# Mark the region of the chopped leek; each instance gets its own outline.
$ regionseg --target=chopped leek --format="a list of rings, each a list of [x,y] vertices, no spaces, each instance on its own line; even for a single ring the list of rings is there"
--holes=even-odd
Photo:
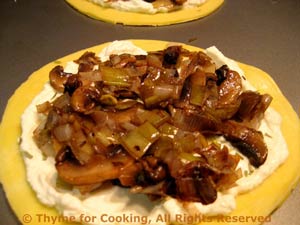
[[[105,134],[101,132],[96,132],[95,134],[95,138],[102,144],[106,147],[108,147],[111,143]]]
[[[152,88],[152,92],[151,95],[146,96],[144,100],[145,103],[147,107],[150,107],[156,105],[161,102],[166,101],[170,99],[179,99],[181,91],[181,87],[179,85],[161,84],[162,85],[158,85]]]
[[[199,161],[201,158],[201,156],[200,155],[184,152],[180,152],[179,156],[181,159],[182,160],[189,162],[195,161]]]
[[[108,147],[109,145],[117,143],[117,141],[118,137],[116,133],[112,132],[113,131],[106,127],[102,127],[101,129],[95,132],[94,137],[97,141],[98,142],[100,142],[104,147]]]
[[[196,138],[195,137],[193,134],[194,133],[184,133],[184,135],[180,136],[181,137],[177,139],[175,143],[176,147],[179,151],[180,152],[193,152],[196,147],[197,147],[195,141]]]
[[[149,121],[153,126],[157,127],[166,122],[170,117],[170,116],[166,111],[162,110],[153,110],[151,111],[139,109],[138,113],[137,114],[137,118],[139,121],[139,122],[143,123],[147,121]]]
[[[173,139],[167,136],[161,136],[151,147],[150,151],[153,152],[154,152],[154,156],[160,158],[165,158],[166,155],[173,150],[175,150],[174,147]]]
[[[104,67],[103,65],[100,70],[102,77],[103,82],[108,85],[112,85],[121,86],[127,87],[130,86],[129,77],[127,70],[120,68],[108,67]]]
[[[204,87],[197,85],[192,85],[191,91],[190,102],[191,104],[201,106],[204,100],[205,94],[205,87]]]
[[[205,97],[205,93],[206,87],[205,88],[206,82],[206,76],[204,72],[198,70],[197,72],[192,75],[191,76],[191,88],[190,99],[190,103],[196,105],[201,106],[203,102]]]
[[[170,137],[174,137],[177,133],[178,132],[178,128],[168,123],[166,123],[162,124],[159,128],[159,130],[161,133]]]
[[[137,128],[129,132],[125,135],[121,137],[121,143],[124,148],[135,158],[141,158],[146,152],[153,142],[154,143],[159,137],[159,132],[150,122],[146,122]]]

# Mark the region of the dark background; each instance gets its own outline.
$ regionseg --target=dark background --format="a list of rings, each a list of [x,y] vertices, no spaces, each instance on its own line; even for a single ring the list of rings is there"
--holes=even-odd
[[[300,110],[300,90],[299,86],[300,64],[300,0],[226,0],[223,6],[217,11],[211,15],[202,19],[181,24],[159,27],[142,27],[115,25],[94,20],[82,15],[74,10],[62,0],[0,0],[0,7],[0,119],[9,98],[15,90],[33,72],[49,62],[73,52],[109,41],[125,39],[154,39],[181,42],[204,48],[215,45],[226,55],[239,61],[259,67],[271,75],[298,114]],[[300,224],[300,189],[299,184],[286,201],[272,216],[272,220],[268,225],[288,224],[293,225]],[[9,207],[1,188],[0,193],[0,224],[11,225],[19,224]]]

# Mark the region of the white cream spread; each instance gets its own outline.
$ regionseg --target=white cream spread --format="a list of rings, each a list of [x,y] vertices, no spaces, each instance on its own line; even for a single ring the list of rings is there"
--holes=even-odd
[[[166,7],[160,7],[156,8],[149,2],[147,2],[143,0],[88,0],[103,7],[115,8],[116,9],[124,11],[135,12],[152,14],[159,13],[163,13],[168,12],[168,8]],[[207,0],[188,0],[181,6],[184,8],[190,8],[197,7],[205,2]]]
[[[200,203],[191,203],[187,206],[184,206],[175,199],[169,198],[158,203],[150,201],[147,196],[139,194],[132,194],[126,189],[115,186],[111,188],[97,191],[85,196],[81,196],[76,190],[65,190],[56,187],[56,181],[57,173],[54,164],[55,162],[53,158],[44,158],[41,152],[37,147],[32,137],[33,132],[43,118],[36,111],[36,105],[52,99],[55,95],[55,92],[50,85],[46,82],[44,89],[35,97],[22,116],[22,136],[21,149],[25,163],[28,181],[36,193],[39,200],[44,204],[55,208],[63,215],[68,217],[73,216],[80,222],[84,224],[152,224],[157,225],[176,220],[176,216],[183,216],[188,215],[188,212],[199,213],[206,215],[210,215],[227,214],[234,210],[236,206],[235,199],[236,195],[250,190],[256,187],[275,171],[277,167],[284,162],[288,155],[287,146],[280,130],[281,117],[274,109],[270,108],[266,111],[265,116],[259,129],[264,134],[264,138],[269,150],[267,159],[265,163],[257,169],[252,169],[245,156],[240,162],[239,166],[243,171],[245,175],[237,181],[238,185],[224,192],[219,193],[216,201],[209,205],[204,205]],[[102,60],[106,60],[109,55],[115,53],[147,54],[145,51],[135,46],[130,41],[115,41],[103,50],[99,55]],[[216,63],[217,67],[226,64],[233,70],[238,71],[242,76],[244,73],[238,66],[236,62],[226,57],[215,47],[209,47],[206,52]],[[72,62],[68,62],[65,68],[65,71],[76,73],[79,66]],[[228,145],[232,151],[237,151],[223,138],[219,138],[219,143]],[[254,89],[246,80],[243,85],[248,89]]]

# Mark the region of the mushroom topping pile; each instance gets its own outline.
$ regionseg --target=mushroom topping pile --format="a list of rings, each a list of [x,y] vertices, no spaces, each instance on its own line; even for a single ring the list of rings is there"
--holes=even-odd
[[[190,201],[210,204],[216,200],[218,191],[222,191],[234,186],[236,181],[243,175],[237,166],[241,157],[239,153],[233,153],[226,145],[217,143],[214,138],[222,136],[240,151],[254,167],[258,167],[266,161],[268,151],[261,132],[256,129],[272,99],[268,94],[261,94],[251,91],[243,91],[241,76],[226,66],[217,68],[212,60],[202,52],[191,52],[180,46],[172,46],[160,51],[150,52],[146,55],[133,55],[127,54],[111,55],[108,61],[102,62],[93,52],[87,52],[74,62],[79,65],[77,74],[65,73],[62,66],[57,66],[51,70],[49,76],[52,87],[61,94],[51,102],[46,102],[37,106],[38,113],[44,114],[47,119],[34,130],[34,139],[45,155],[55,157],[57,173],[60,180],[78,189],[83,193],[91,192],[105,183],[130,188],[133,192],[146,194],[155,199],[170,196],[183,201]]]
[[[143,1],[151,3],[155,9],[156,8],[164,7],[169,11],[173,11],[178,9],[188,0],[143,0]]]
[[[157,9],[162,8],[166,9],[168,11],[173,11],[181,9],[185,2],[186,4],[187,0],[142,0],[142,2],[150,3],[153,7],[153,8]],[[108,0],[104,2],[110,2],[112,3],[117,0]],[[201,1],[197,4],[201,4],[205,1],[201,2]],[[127,0],[120,0],[125,2],[129,0]],[[97,2],[96,0],[95,2]]]

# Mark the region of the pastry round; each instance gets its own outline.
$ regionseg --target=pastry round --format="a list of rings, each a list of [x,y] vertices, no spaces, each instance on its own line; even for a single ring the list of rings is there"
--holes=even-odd
[[[210,14],[219,8],[223,4],[224,0],[209,0],[199,6],[194,8],[184,9],[163,13],[150,14],[133,12],[122,11],[112,8],[106,8],[86,0],[66,0],[71,6],[80,12],[89,17],[111,23],[116,24],[130,25],[139,26],[160,26],[181,23],[198,19],[206,16]]]
[[[99,52],[110,43],[104,44],[85,49],[62,58],[48,64],[33,73],[16,91],[10,99],[5,110],[0,128],[0,162],[1,166],[0,175],[0,179],[9,202],[13,210],[19,219],[25,224],[37,224],[41,223],[39,215],[53,216],[54,218],[59,216],[58,212],[53,208],[42,205],[38,200],[34,192],[26,180],[26,170],[19,148],[21,131],[20,120],[25,109],[36,95],[42,90],[44,85],[48,80],[49,71],[55,66],[59,64],[63,65],[79,57],[86,51]],[[239,66],[244,70],[246,78],[259,90],[264,93],[269,93],[273,98],[271,106],[280,113],[283,119],[282,124],[282,132],[288,145],[289,153],[288,159],[268,178],[260,185],[249,192],[237,196],[237,207],[228,217],[231,221],[249,218],[244,224],[258,224],[261,222],[258,217],[265,218],[282,203],[296,185],[300,174],[300,141],[299,137],[300,131],[300,127],[299,118],[276,84],[269,75],[259,69],[249,65],[239,63]],[[166,47],[168,43],[163,41],[145,40],[131,40],[135,45],[147,51],[153,51],[162,49]],[[215,218],[214,220],[202,223],[207,225],[220,224],[229,224],[224,220],[223,222]],[[196,51],[201,50],[196,47],[182,44],[185,49]],[[52,224],[50,219],[48,222],[43,220],[42,224]],[[55,224],[67,224],[64,222],[60,223]]]

